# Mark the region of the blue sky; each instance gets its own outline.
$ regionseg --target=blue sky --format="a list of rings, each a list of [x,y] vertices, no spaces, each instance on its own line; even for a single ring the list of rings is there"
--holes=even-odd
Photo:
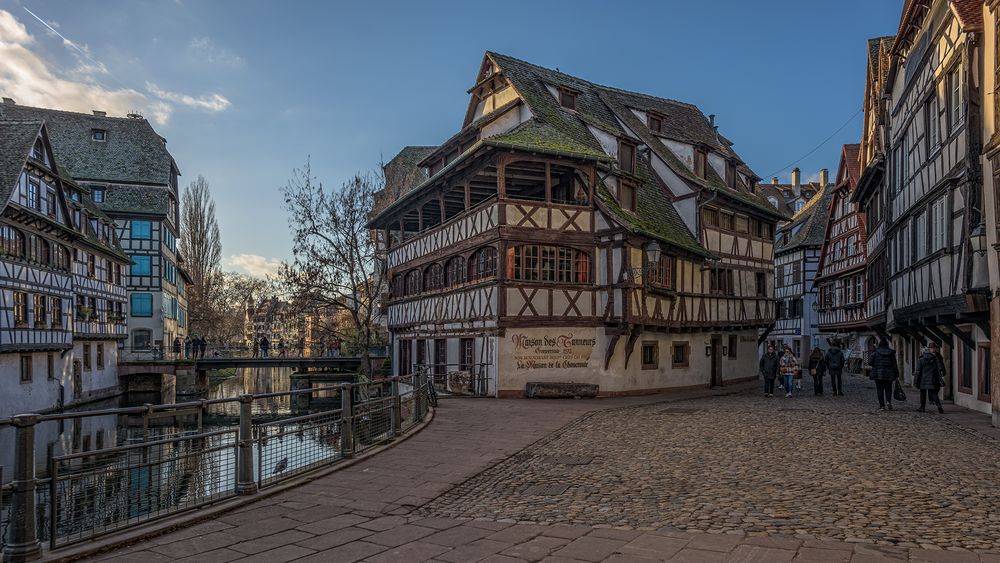
[[[499,3],[433,2],[287,2],[164,0],[53,1],[0,0],[0,93],[25,104],[80,110],[102,109],[116,116],[136,108],[152,121],[181,167],[183,186],[201,174],[209,180],[216,200],[227,268],[259,273],[290,256],[290,239],[279,190],[291,173],[311,155],[314,171],[327,184],[339,184],[358,170],[370,169],[408,144],[438,144],[459,129],[483,51],[495,50],[600,83],[695,103],[707,114],[715,113],[720,130],[759,175],[787,178],[791,169],[780,168],[806,154],[848,120],[862,105],[867,38],[895,33],[903,0],[755,0],[623,2],[517,0]],[[806,179],[825,166],[835,173],[841,144],[859,140],[861,117],[857,116],[824,146],[798,164]]]

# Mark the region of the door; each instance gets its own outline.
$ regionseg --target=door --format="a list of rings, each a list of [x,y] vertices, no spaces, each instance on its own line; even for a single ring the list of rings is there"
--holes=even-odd
[[[721,336],[712,336],[711,341],[711,379],[710,386],[715,387],[722,386],[722,340]]]
[[[74,360],[72,366],[72,384],[73,400],[78,400],[82,395],[82,366],[80,360]]]

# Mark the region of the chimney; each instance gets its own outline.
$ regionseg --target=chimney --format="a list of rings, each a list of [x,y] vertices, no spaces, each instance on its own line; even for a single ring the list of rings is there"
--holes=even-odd
[[[820,170],[820,186],[821,188],[826,186],[829,180],[828,171],[827,167]]]
[[[715,127],[715,114],[710,114],[709,116],[710,126]]]
[[[800,169],[797,167],[792,170],[791,175],[791,181],[793,188],[798,189],[800,186],[800,179],[801,173]]]
[[[779,181],[777,177],[772,177],[771,183],[773,186],[777,186],[779,183]]]
[[[6,104],[14,105],[16,103],[13,98],[7,97],[3,97],[2,100],[3,103]]]
[[[98,110],[93,110],[93,114],[94,116],[105,117],[107,112]]]

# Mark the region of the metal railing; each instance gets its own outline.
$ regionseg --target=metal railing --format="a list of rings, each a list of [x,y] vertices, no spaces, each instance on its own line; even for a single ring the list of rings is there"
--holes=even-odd
[[[489,396],[491,388],[489,375],[492,364],[486,363],[461,364],[455,363],[427,363],[425,364],[414,364],[415,370],[419,373],[425,373],[433,383],[437,391],[452,395]]]
[[[26,414],[0,420],[0,426],[12,426],[15,432],[13,481],[0,489],[0,521],[5,524],[0,537],[4,561],[39,559],[43,542],[54,550],[239,495],[248,495],[320,467],[324,467],[390,441],[418,424],[428,412],[428,379],[422,373],[367,382],[349,383],[274,393],[242,395],[238,397],[173,404],[44,415]],[[49,456],[42,475],[36,475],[35,430],[40,423],[111,415],[139,418],[131,425],[141,424],[141,434],[120,438],[118,445]],[[170,416],[195,422],[190,429],[165,430],[153,427],[157,420]],[[268,407],[276,400],[287,401],[290,416],[278,416]],[[212,416],[225,422],[219,427],[211,427]]]

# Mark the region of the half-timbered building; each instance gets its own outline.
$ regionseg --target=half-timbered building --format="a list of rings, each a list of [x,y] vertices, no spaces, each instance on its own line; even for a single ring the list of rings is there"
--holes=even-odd
[[[6,376],[0,417],[17,411],[45,410],[117,393],[116,341],[125,337],[122,313],[126,297],[120,274],[127,258],[118,247],[110,220],[93,205],[88,193],[68,178],[56,159],[46,126],[42,122],[0,120],[0,341],[0,374]]]
[[[775,296],[777,300],[774,328],[769,335],[768,343],[780,349],[788,345],[801,362],[805,362],[812,350],[823,345],[819,337],[817,307],[817,290],[815,283],[832,197],[832,186],[827,186],[819,189],[801,209],[789,221],[778,228],[775,239]]]
[[[864,316],[867,326],[878,336],[887,336],[886,329],[888,266],[888,256],[885,236],[887,224],[886,155],[885,144],[887,102],[883,94],[886,88],[886,80],[889,68],[889,55],[894,40],[892,36],[869,39],[863,109],[864,113],[862,135],[859,153],[860,165],[860,175],[857,186],[851,194],[851,201],[863,215],[865,230],[865,302]]]
[[[993,427],[1000,427],[1000,392],[992,392],[1000,383],[1000,344],[992,347],[989,342],[996,340],[1000,343],[1000,96],[995,94],[1000,88],[1000,0],[989,0],[984,3],[983,48],[983,92],[986,96],[982,103],[983,115],[983,135],[984,143],[982,159],[984,188],[984,213],[985,227],[983,233],[985,245],[981,250],[987,257],[992,297],[990,303],[990,337],[985,344],[990,355],[980,354],[982,379],[977,391],[982,400],[991,402]]]
[[[982,400],[981,390],[986,380],[984,358],[988,358],[988,315],[989,287],[985,257],[971,251],[972,234],[984,221],[981,161],[982,136],[981,107],[982,3],[939,0],[908,0],[904,5],[899,29],[890,53],[890,66],[887,82],[888,107],[889,173],[887,188],[887,243],[890,255],[888,293],[890,304],[886,321],[904,361],[904,374],[910,375],[919,350],[929,339],[941,342],[949,370],[948,394],[960,405],[989,412],[989,400]]]
[[[865,311],[866,293],[865,267],[866,263],[866,233],[864,220],[855,203],[851,202],[851,196],[858,183],[860,173],[859,144],[849,144],[842,147],[836,183],[833,190],[816,283],[819,293],[819,331],[827,340],[838,339],[849,358],[858,358],[858,367],[865,352],[875,347],[873,333],[868,329]]]
[[[182,259],[177,250],[179,231],[178,167],[166,148],[166,142],[142,116],[111,117],[100,111],[89,114],[23,106],[6,97],[0,107],[0,119],[45,121],[54,149],[68,173],[103,213],[114,220],[117,239],[132,262],[123,274],[128,292],[126,322],[129,347],[142,350],[168,348],[175,338],[183,339],[187,334],[186,285],[191,281],[184,272]]]
[[[581,383],[597,385],[604,395],[721,384],[756,377],[758,334],[774,323],[773,240],[775,222],[784,217],[754,192],[758,179],[715,128],[714,120],[690,104],[604,86],[488,51],[475,78],[462,129],[416,164],[427,172],[427,179],[405,192],[372,219],[370,226],[381,231],[391,288],[386,314],[398,374],[431,365],[436,373],[471,372],[480,392],[502,396],[522,396],[528,383]]]
[[[810,200],[823,188],[829,184],[829,174],[826,168],[820,170],[818,181],[809,181],[803,182],[801,178],[801,170],[796,167],[791,172],[791,183],[780,183],[778,177],[773,177],[769,183],[758,183],[757,188],[757,193],[762,196],[781,213],[790,217],[801,211]]]

